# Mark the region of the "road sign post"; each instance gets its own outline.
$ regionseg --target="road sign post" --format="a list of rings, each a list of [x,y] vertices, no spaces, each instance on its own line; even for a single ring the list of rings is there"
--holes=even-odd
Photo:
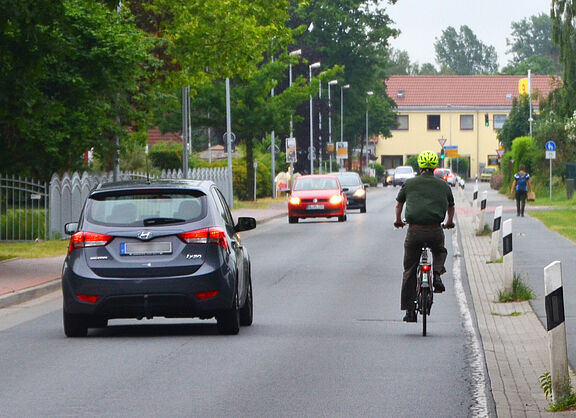
[[[547,141],[545,146],[546,150],[546,157],[549,161],[549,188],[550,192],[549,193],[550,201],[552,201],[552,160],[556,158],[556,146],[555,142],[550,140],[551,141]]]

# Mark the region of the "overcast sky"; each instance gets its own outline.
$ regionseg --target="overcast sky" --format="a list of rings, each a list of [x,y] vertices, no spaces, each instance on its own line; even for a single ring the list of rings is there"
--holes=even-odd
[[[518,22],[525,18],[543,13],[549,15],[551,0],[483,0],[479,1],[465,0],[398,0],[395,5],[387,5],[387,12],[395,23],[394,27],[402,32],[398,38],[390,41],[393,48],[407,51],[412,62],[417,62],[421,65],[427,62],[433,63],[438,68],[435,58],[434,43],[448,26],[453,26],[458,33],[460,26],[467,25],[484,44],[494,46],[498,56],[499,67],[501,68],[507,64],[511,57],[506,54],[506,39],[511,37],[511,22]]]

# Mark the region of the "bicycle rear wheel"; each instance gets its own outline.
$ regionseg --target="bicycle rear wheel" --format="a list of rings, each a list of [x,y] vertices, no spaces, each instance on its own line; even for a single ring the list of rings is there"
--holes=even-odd
[[[427,335],[427,319],[429,308],[429,296],[430,288],[426,287],[425,287],[421,289],[421,304],[422,324],[423,328],[422,329],[422,335],[425,336]]]

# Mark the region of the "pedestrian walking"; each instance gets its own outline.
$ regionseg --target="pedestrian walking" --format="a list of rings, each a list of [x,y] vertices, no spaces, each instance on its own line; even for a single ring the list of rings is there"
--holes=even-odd
[[[519,170],[514,176],[514,180],[512,185],[511,192],[515,192],[516,205],[517,209],[517,216],[524,217],[524,212],[526,201],[528,191],[532,191],[532,186],[530,180],[530,174],[525,171],[525,165],[519,165]]]

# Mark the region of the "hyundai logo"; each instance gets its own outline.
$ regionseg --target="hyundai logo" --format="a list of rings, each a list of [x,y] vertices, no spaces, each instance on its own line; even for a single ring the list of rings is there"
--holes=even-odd
[[[142,231],[137,234],[137,237],[142,240],[148,240],[152,238],[152,232],[148,231]]]

